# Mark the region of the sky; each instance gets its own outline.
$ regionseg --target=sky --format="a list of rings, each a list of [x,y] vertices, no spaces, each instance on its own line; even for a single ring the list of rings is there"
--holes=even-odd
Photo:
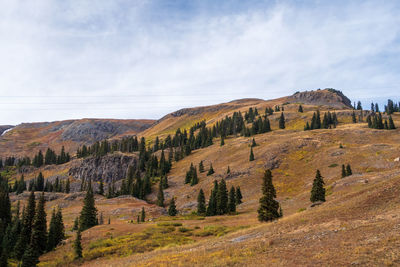
[[[62,0],[0,0],[0,125],[30,122],[86,118],[157,119],[168,113],[182,108],[220,103],[242,98],[255,98],[270,99],[292,94],[297,91],[330,88],[338,89],[354,101],[361,100],[367,109],[371,100],[382,102],[389,97],[399,101],[400,74],[400,1],[291,1],[193,0],[189,1],[171,0]]]

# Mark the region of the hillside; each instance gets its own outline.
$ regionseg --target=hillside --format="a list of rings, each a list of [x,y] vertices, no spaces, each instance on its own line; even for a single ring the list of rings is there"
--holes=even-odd
[[[155,122],[151,120],[127,120],[105,119],[82,119],[80,120],[71,120],[51,122],[31,123],[23,123],[16,126],[0,136],[0,157],[11,156],[31,156],[40,150],[44,151],[49,147],[59,151],[64,144],[67,151],[74,154],[77,148],[83,144],[90,144],[128,132],[131,134],[136,134],[146,129]]]
[[[159,176],[153,177],[151,193],[142,200],[126,194],[112,198],[96,195],[96,207],[108,223],[96,226],[83,232],[83,260],[74,260],[72,244],[76,234],[71,230],[75,218],[80,214],[84,193],[79,190],[82,179],[92,179],[94,188],[98,190],[100,178],[109,183],[115,181],[118,188],[127,174],[129,166],[139,164],[140,152],[115,152],[102,156],[76,159],[64,164],[24,169],[25,180],[35,178],[40,171],[49,181],[71,179],[71,193],[46,193],[48,217],[54,207],[61,206],[66,229],[67,240],[55,250],[41,256],[39,266],[265,266],[310,266],[321,265],[344,266],[352,265],[359,266],[400,265],[400,241],[398,237],[400,200],[400,130],[381,130],[368,128],[366,121],[367,111],[356,111],[358,123],[352,123],[352,109],[350,100],[340,92],[330,89],[307,92],[300,92],[290,96],[272,100],[244,99],[212,106],[183,109],[167,115],[137,134],[152,142],[157,135],[163,140],[168,134],[174,134],[177,129],[189,129],[193,124],[205,120],[208,128],[237,111],[245,112],[256,106],[262,118],[267,107],[284,106],[285,129],[278,128],[281,111],[268,115],[272,131],[251,136],[230,135],[225,138],[223,147],[219,136],[214,138],[212,145],[194,150],[188,155],[178,161],[173,160],[168,176],[169,187],[163,191],[166,205],[174,196],[179,214],[175,217],[167,216],[167,206],[163,208],[156,205]],[[207,216],[195,215],[198,193],[202,188],[208,201],[214,180],[226,180],[228,190],[233,186],[241,188],[243,203],[237,206],[237,213],[229,215]],[[283,209],[283,218],[269,223],[260,223],[257,218],[262,178],[265,169],[271,169],[277,198]],[[329,110],[337,115],[338,125],[329,129],[303,130],[306,123],[310,121],[318,109],[322,115]],[[326,202],[311,208],[310,192],[317,168],[321,171],[326,187]],[[215,173],[208,176],[205,172],[198,175],[199,182],[192,186],[185,183],[185,177],[191,163],[197,167],[202,160],[207,171],[212,163]],[[52,142],[72,142],[76,146],[89,136],[88,144],[97,137],[84,131],[81,137],[63,129]],[[28,196],[28,192],[19,195],[11,194],[13,208],[19,199],[24,204]],[[111,138],[119,138],[135,131],[124,128],[119,134],[117,130],[112,131]],[[351,164],[352,174],[341,178],[341,165]],[[143,206],[146,210],[147,216],[144,224],[135,222]],[[20,176],[22,170],[14,170],[9,176],[11,183]],[[257,145],[253,148],[255,160],[249,161],[250,149],[253,137]],[[392,116],[396,126],[400,126],[400,113],[396,112]],[[24,136],[25,132],[18,129],[21,140],[30,140],[30,136]],[[49,126],[39,125],[41,131]],[[304,112],[298,112],[300,103]],[[155,153],[160,158],[161,150]]]

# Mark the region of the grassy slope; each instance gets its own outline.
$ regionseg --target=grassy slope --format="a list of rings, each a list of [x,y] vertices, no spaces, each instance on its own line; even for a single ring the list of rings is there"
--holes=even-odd
[[[195,151],[189,156],[174,165],[169,177],[170,188],[164,191],[167,202],[174,195],[177,199],[178,210],[189,211],[195,207],[198,190],[202,187],[208,197],[214,179],[227,178],[227,187],[241,185],[244,203],[238,207],[239,214],[234,216],[219,216],[207,218],[189,217],[175,218],[190,231],[183,233],[177,227],[168,230],[168,226],[157,226],[157,222],[147,222],[143,224],[132,224],[142,206],[151,211],[148,217],[154,220],[171,220],[161,216],[162,209],[131,198],[113,200],[99,199],[95,202],[106,218],[111,217],[111,224],[98,226],[83,233],[84,262],[72,262],[72,238],[68,238],[65,245],[41,257],[43,267],[67,264],[91,266],[190,266],[201,265],[210,266],[271,264],[285,266],[326,264],[337,265],[361,264],[380,265],[398,263],[399,240],[396,236],[400,219],[398,213],[400,202],[399,192],[400,176],[399,163],[392,160],[399,156],[400,130],[390,131],[368,129],[365,123],[355,124],[341,124],[337,129],[302,132],[305,121],[310,119],[315,106],[305,106],[305,113],[297,113],[297,105],[292,104],[285,107],[285,115],[288,121],[286,130],[276,130],[278,114],[271,117],[273,132],[255,136],[258,146],[254,148],[255,161],[249,163],[250,139],[242,137],[226,139],[226,146],[220,147],[218,138],[213,146]],[[272,164],[278,166],[273,171],[278,200],[283,204],[284,218],[274,223],[260,224],[256,218],[261,178],[264,169]],[[163,121],[145,132],[150,136],[174,132],[178,125],[191,125],[192,121],[207,119],[209,126],[233,110],[212,113],[203,113],[198,117],[188,116]],[[321,170],[327,189],[327,203],[315,208],[309,208],[309,192],[316,168]],[[196,165],[200,160],[204,160],[206,169],[211,161],[216,172],[213,176],[199,175],[200,183],[193,187],[183,184],[185,173],[192,161]],[[67,228],[71,227],[73,219],[79,214],[81,198],[68,202],[61,198],[48,203],[48,213],[56,204],[62,204]],[[139,233],[145,233],[158,244],[146,243],[143,253],[133,253],[140,246],[129,241],[141,238]],[[340,179],[341,164],[351,163],[354,175]],[[262,101],[255,103],[246,103],[239,109],[243,111],[256,104],[261,112],[268,105],[274,106],[271,102]],[[338,116],[341,122],[350,122],[350,111],[339,111],[345,115]],[[398,113],[394,116],[396,125],[400,125],[400,117]],[[232,172],[231,177],[226,177],[227,164]],[[121,254],[112,252],[113,249],[130,252]],[[155,193],[149,197],[150,202],[155,200]],[[100,253],[94,259],[92,253]],[[241,226],[249,227],[240,231]],[[341,143],[345,148],[338,148]]]

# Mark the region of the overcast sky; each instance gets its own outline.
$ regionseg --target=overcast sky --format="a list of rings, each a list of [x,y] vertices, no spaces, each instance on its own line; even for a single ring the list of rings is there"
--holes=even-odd
[[[169,112],[185,107],[214,104],[246,97],[269,99],[291,94],[296,91],[331,87],[341,90],[353,100],[366,100],[399,96],[400,80],[400,1],[245,1],[241,0],[219,1],[140,0],[50,1],[0,0],[0,124],[17,124],[22,122],[47,121],[86,117],[107,118],[159,118]]]

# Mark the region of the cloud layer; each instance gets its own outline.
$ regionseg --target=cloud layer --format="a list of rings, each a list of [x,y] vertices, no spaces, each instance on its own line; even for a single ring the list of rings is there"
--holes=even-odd
[[[140,118],[158,118],[167,113],[183,107],[217,103],[244,97],[272,98],[290,94],[298,90],[332,87],[340,89],[354,99],[388,96],[396,96],[399,84],[399,7],[395,1],[359,1],[337,1],[333,4],[322,4],[318,1],[300,5],[297,1],[257,2],[228,1],[224,4],[214,4],[210,1],[176,1],[172,5],[165,1],[33,1],[11,0],[0,3],[0,109],[2,114],[0,124],[17,123],[24,121],[43,121],[87,117]]]

